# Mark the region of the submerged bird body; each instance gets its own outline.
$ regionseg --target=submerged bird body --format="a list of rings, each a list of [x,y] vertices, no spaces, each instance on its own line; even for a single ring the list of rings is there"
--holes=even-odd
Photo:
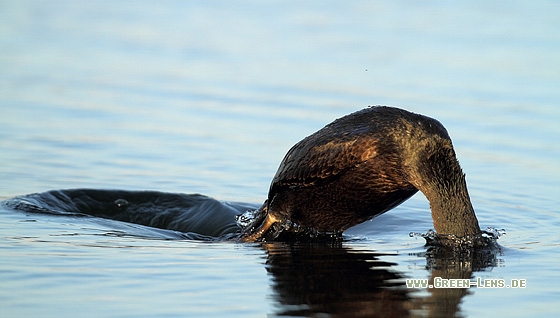
[[[284,231],[293,230],[321,233],[340,233],[350,227],[370,219],[395,207],[409,198],[420,189],[430,202],[435,229],[439,233],[459,236],[480,235],[480,230],[469,197],[464,176],[455,155],[450,138],[445,128],[435,119],[392,107],[370,107],[340,118],[299,142],[288,151],[271,183],[268,198],[258,212],[258,216],[253,225],[246,228],[242,237],[242,241],[273,240]]]

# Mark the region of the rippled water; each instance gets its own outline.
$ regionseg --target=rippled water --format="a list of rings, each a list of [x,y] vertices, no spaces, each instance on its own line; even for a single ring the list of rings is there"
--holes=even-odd
[[[477,255],[458,255],[424,247],[424,240],[407,235],[411,232],[424,232],[433,227],[427,201],[420,193],[391,212],[349,230],[341,244],[243,244],[228,242],[206,242],[177,232],[100,218],[27,213],[0,206],[0,307],[6,316],[252,316],[277,315],[310,316],[324,314],[356,316],[557,316],[559,247],[558,182],[560,175],[560,107],[560,60],[559,5],[554,1],[442,3],[296,2],[265,3],[257,2],[104,2],[81,3],[16,1],[0,4],[0,181],[1,199],[51,190],[81,188],[204,194],[224,202],[244,202],[251,207],[261,205],[280,160],[291,145],[338,117],[372,104],[394,105],[437,118],[448,128],[465,173],[473,203],[482,227],[506,228],[498,249]],[[405,280],[437,277],[479,279],[526,279],[527,288],[406,289]]]

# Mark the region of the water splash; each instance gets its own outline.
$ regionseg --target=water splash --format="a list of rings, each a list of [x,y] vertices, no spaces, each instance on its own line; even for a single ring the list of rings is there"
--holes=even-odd
[[[503,236],[507,234],[505,229],[499,229],[491,227],[488,227],[484,230],[482,230],[482,235],[497,240]]]
[[[499,229],[491,227],[488,227],[480,232],[483,233],[479,236],[468,235],[463,237],[458,237],[454,235],[450,235],[438,234],[435,230],[431,229],[424,233],[410,232],[409,237],[423,237],[426,241],[426,245],[435,246],[449,246],[472,247],[487,247],[495,244],[498,239],[506,234],[505,229]]]
[[[254,209],[256,210],[247,210],[243,213],[234,217],[237,224],[238,225],[243,229],[244,229],[251,225],[254,221],[257,216],[258,209]]]

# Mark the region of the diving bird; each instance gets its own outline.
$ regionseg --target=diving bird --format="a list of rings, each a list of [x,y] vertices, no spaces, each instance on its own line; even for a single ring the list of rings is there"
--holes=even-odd
[[[464,174],[457,159],[451,140],[444,126],[435,119],[394,107],[376,106],[358,111],[338,119],[294,145],[284,157],[271,183],[267,199],[255,215],[253,222],[244,228],[239,241],[247,242],[275,240],[282,234],[291,232],[312,234],[329,233],[336,234],[394,208],[420,190],[429,201],[435,230],[440,235],[451,235],[458,238],[481,236],[481,231],[469,195]]]

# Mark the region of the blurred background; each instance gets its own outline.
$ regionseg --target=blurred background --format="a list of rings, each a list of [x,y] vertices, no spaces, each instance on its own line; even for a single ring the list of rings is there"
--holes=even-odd
[[[536,174],[542,182],[560,174],[557,163],[560,109],[560,60],[559,5],[553,1],[513,1],[455,3],[439,2],[299,2],[141,1],[49,2],[20,1],[0,3],[0,180],[0,195],[8,196],[56,188],[81,187],[141,189],[205,193],[225,199],[262,201],[280,160],[291,145],[336,118],[369,105],[392,105],[435,117],[448,128],[468,176],[503,180],[502,187],[527,180]],[[511,172],[491,173],[505,163],[522,171],[517,179],[503,175]]]

